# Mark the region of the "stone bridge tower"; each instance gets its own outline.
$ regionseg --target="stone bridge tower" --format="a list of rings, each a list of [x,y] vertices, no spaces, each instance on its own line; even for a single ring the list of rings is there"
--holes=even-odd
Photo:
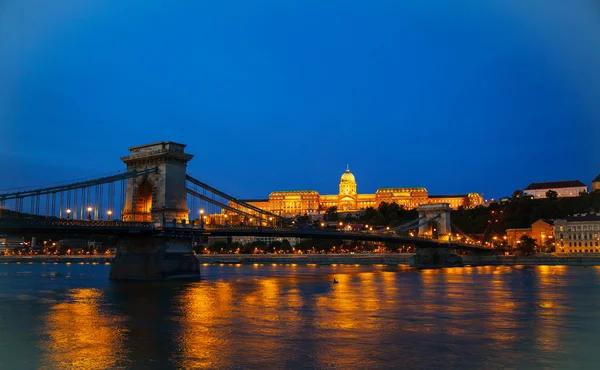
[[[130,155],[120,158],[127,166],[127,171],[157,168],[156,172],[142,176],[128,179],[127,184],[125,204],[122,216],[123,221],[156,222],[161,222],[164,214],[165,220],[180,219],[188,220],[189,211],[187,207],[186,180],[186,172],[187,162],[192,159],[194,155],[183,152],[186,145],[172,142],[159,142],[148,144],[129,148]]]
[[[420,237],[429,238],[434,237],[441,240],[448,240],[449,236],[451,233],[451,209],[449,203],[441,203],[439,204],[427,204],[419,206],[417,210],[419,218],[424,217],[423,221],[433,218],[439,215],[439,217],[429,223],[424,224],[419,227],[418,236]]]

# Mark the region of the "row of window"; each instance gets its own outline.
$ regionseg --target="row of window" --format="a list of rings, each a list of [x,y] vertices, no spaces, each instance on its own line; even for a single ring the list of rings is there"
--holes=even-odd
[[[582,226],[581,225],[577,226],[567,227],[567,232],[576,231],[597,231],[600,229],[599,225],[584,225]],[[561,232],[564,231],[564,226],[560,226],[560,230]]]
[[[588,247],[588,242],[569,242],[569,247],[578,247],[576,246],[583,247]],[[589,242],[589,246],[591,247],[594,246],[594,242]],[[599,246],[599,242],[597,241],[595,241],[595,246],[597,247]],[[565,245],[562,245],[565,243],[561,242],[561,247]]]
[[[592,236],[592,233],[582,233],[580,234],[567,234],[566,237],[567,240],[579,240],[579,239],[583,240],[588,239],[588,240],[593,239],[598,239],[598,233],[594,233]],[[565,238],[563,233],[560,234],[560,239],[561,239]]]

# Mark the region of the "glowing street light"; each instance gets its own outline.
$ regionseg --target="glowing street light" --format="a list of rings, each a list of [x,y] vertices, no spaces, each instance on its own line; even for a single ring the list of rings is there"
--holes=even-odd
[[[321,222],[320,226],[323,227],[325,226],[324,222]]]
[[[111,221],[112,211],[110,210],[107,211],[108,217],[108,221]]]
[[[92,220],[91,215],[91,213],[93,209],[91,206],[88,206],[87,210],[88,212],[88,220],[92,221],[90,220]]]
[[[202,229],[204,225],[204,209],[200,209],[199,211],[200,215],[200,228]]]
[[[67,220],[71,218],[70,217],[71,209],[69,208],[67,209],[66,210],[67,216]]]

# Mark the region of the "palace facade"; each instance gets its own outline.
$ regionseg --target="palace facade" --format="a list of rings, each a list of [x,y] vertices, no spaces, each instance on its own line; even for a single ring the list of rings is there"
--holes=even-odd
[[[339,193],[332,195],[321,195],[314,190],[280,191],[271,192],[268,199],[249,199],[243,201],[266,211],[285,217],[292,217],[300,215],[316,215],[324,213],[331,207],[337,207],[338,212],[353,212],[363,210],[369,207],[377,208],[383,202],[390,203],[394,202],[408,209],[412,209],[424,204],[447,203],[454,209],[461,207],[470,208],[483,204],[483,199],[481,195],[474,193],[459,195],[429,195],[426,189],[421,187],[407,188],[380,188],[373,194],[358,194],[355,176],[348,169],[342,174],[339,185]],[[240,209],[238,205],[230,203],[229,206]],[[247,212],[254,213],[246,209],[242,209]]]

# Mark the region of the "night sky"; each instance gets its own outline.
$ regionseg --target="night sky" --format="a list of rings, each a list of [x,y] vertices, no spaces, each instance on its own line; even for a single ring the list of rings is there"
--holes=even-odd
[[[273,190],[315,189],[322,194],[334,194],[347,163],[357,179],[359,193],[371,193],[380,187],[424,186],[433,194],[481,192],[486,199],[507,195],[533,181],[578,179],[588,184],[600,171],[600,2],[596,0],[550,0],[288,1],[246,1],[0,0],[0,188],[49,184],[125,170],[119,158],[128,153],[127,147],[158,141],[174,141],[188,144],[187,151],[196,155],[187,170],[193,176],[234,195],[246,198],[265,197]]]

